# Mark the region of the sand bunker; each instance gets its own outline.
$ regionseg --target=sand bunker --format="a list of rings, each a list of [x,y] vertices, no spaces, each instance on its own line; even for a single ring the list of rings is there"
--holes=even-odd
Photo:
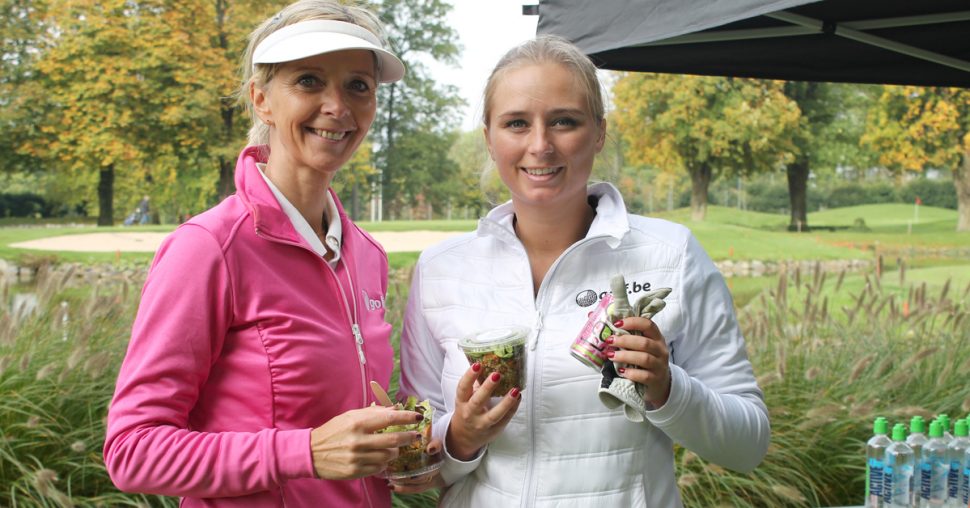
[[[14,248],[54,251],[89,252],[154,252],[169,233],[135,232],[104,232],[58,236],[10,244]],[[462,234],[461,232],[421,231],[411,231],[407,232],[379,232],[370,234],[383,245],[387,252],[406,252],[421,251],[445,239]]]

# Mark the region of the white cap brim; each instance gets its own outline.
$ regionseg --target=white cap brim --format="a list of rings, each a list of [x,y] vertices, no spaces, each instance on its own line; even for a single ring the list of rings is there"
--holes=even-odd
[[[378,62],[378,81],[382,83],[394,82],[403,78],[405,71],[403,63],[393,54],[381,47],[376,36],[362,27],[346,22],[331,20],[309,20],[286,26],[272,33],[256,46],[253,56],[253,64],[270,64],[287,62],[327,53],[348,50],[368,50],[376,55]]]

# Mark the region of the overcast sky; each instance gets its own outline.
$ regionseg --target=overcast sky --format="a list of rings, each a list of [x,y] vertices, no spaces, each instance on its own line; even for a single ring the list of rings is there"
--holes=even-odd
[[[522,5],[538,4],[538,0],[449,0],[454,7],[448,18],[448,23],[458,33],[463,49],[458,68],[434,63],[429,64],[432,75],[438,82],[455,85],[467,103],[460,127],[465,131],[480,127],[481,96],[485,81],[493,67],[505,52],[518,44],[535,36],[538,16],[522,16]]]

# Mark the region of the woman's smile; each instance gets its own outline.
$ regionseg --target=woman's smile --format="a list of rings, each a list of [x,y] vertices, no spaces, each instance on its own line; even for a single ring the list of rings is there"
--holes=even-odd
[[[259,90],[254,97],[254,104],[262,119],[272,126],[270,133],[270,164],[275,170],[291,172],[306,169],[326,175],[328,179],[348,161],[366,135],[376,113],[376,71],[372,52],[362,50],[347,50],[318,55],[282,64],[268,87]],[[279,157],[286,153],[285,161]]]
[[[327,140],[332,141],[339,142],[346,138],[349,132],[348,130],[336,131],[324,129],[316,129],[311,127],[307,127],[306,130],[318,136]]]
[[[517,203],[546,206],[567,206],[586,203],[586,187],[596,154],[602,149],[606,126],[589,111],[584,90],[569,70],[559,64],[543,63],[509,69],[503,80],[496,86],[492,99],[493,105],[485,132],[490,153],[497,166],[499,174]]]

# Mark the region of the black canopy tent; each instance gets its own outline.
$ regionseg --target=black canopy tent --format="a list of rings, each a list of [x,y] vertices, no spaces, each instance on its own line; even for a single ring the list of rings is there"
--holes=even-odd
[[[559,34],[574,42],[604,69],[798,80],[970,87],[970,0],[619,0],[608,2],[572,0],[541,0],[537,33]]]
[[[574,42],[602,68],[633,71],[743,77],[815,82],[820,81],[957,87],[970,88],[970,0],[614,0],[610,1],[540,0],[537,34],[557,34]],[[792,220],[789,228],[801,230],[806,223],[805,195],[809,168],[806,163],[787,167]],[[961,185],[970,185],[970,175],[954,175],[959,194]]]

